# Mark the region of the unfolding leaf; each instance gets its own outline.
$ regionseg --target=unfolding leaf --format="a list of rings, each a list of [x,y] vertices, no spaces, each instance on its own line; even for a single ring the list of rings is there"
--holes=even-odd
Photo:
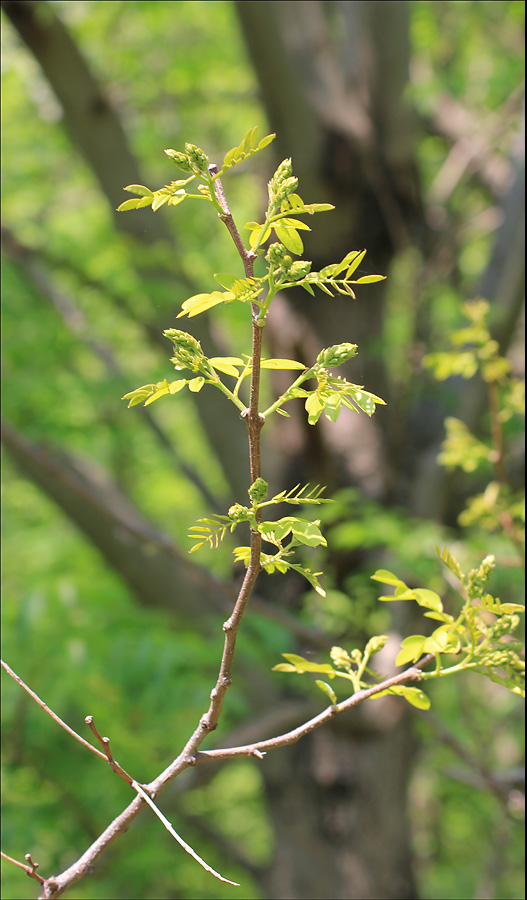
[[[443,607],[441,599],[437,593],[428,589],[414,589],[413,593],[416,600],[419,605],[435,611],[439,613],[443,611]]]
[[[319,688],[321,690],[328,696],[333,706],[337,706],[337,698],[335,693],[331,686],[324,682],[320,680],[316,680],[315,683]]]
[[[161,397],[169,393],[168,384],[165,378],[161,386],[156,390],[154,394],[147,399],[144,404],[145,407],[150,404],[154,402]]]
[[[440,558],[460,581],[463,581],[463,574],[457,561],[446,547],[441,550],[436,545],[435,547],[436,552]]]
[[[401,649],[396,658],[395,663],[398,667],[406,664],[409,662],[416,662],[423,654],[423,646],[426,640],[426,637],[422,635],[410,635],[401,642]]]
[[[169,201],[170,195],[165,193],[161,194],[157,194],[152,202],[152,210],[155,211]]]
[[[325,406],[325,400],[323,399],[318,391],[314,391],[307,397],[305,404],[306,411],[308,412],[308,423],[312,425],[316,424]]]

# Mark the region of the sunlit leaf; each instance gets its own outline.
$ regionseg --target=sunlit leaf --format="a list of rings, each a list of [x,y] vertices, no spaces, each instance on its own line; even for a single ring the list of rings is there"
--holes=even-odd
[[[390,585],[397,586],[404,584],[398,577],[388,570],[379,569],[371,576],[371,580],[379,581],[381,583]]]
[[[141,196],[147,196],[153,198],[154,194],[150,189],[142,185],[133,184],[125,187],[124,190],[128,192],[134,193]]]
[[[273,226],[277,238],[288,250],[296,255],[302,254],[303,250],[303,243],[296,229],[292,228],[286,228],[276,225]]]
[[[316,680],[315,683],[319,688],[321,690],[327,695],[333,705],[336,706],[337,704],[337,698],[335,693],[331,686],[324,682],[320,680]]]
[[[205,379],[201,376],[199,376],[190,380],[188,384],[189,389],[191,392],[198,393],[204,385]]]
[[[304,364],[295,360],[283,359],[278,358],[276,359],[267,359],[261,361],[261,368],[265,369],[282,370],[293,370],[295,369],[302,370],[306,368]]]
[[[396,666],[400,666],[405,665],[409,662],[416,662],[423,654],[423,646],[427,637],[421,635],[410,635],[401,642],[401,649],[396,658],[395,662]]]
[[[386,280],[386,276],[371,274],[373,275],[369,275],[363,276],[358,279],[354,280],[354,284],[363,284],[379,282],[379,281]]]
[[[403,697],[407,701],[416,708],[425,710],[430,708],[430,699],[423,691],[415,687],[410,687],[402,685],[398,685],[373,695],[372,699],[377,698],[391,694]]]
[[[127,200],[122,203],[117,207],[117,211],[124,211],[134,209],[142,208],[151,205],[151,197],[142,197],[140,198],[135,198]]]
[[[215,369],[225,374],[231,375],[235,377],[239,377],[239,370],[234,366],[243,366],[244,362],[240,358],[234,357],[211,357],[208,361]]]

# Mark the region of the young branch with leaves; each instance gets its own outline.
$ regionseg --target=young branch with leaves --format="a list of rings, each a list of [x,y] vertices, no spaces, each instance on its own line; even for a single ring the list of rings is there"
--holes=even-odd
[[[287,661],[274,667],[276,671],[326,676],[315,683],[331,702],[322,712],[288,732],[255,743],[221,749],[201,750],[204,740],[217,727],[228,688],[232,682],[237,637],[260,572],[284,574],[291,570],[301,575],[322,598],[325,594],[320,575],[304,562],[305,549],[327,546],[319,521],[292,515],[266,519],[272,508],[283,504],[307,507],[331,502],[320,486],[298,485],[268,498],[268,485],[262,474],[261,431],[273,414],[288,416],[287,404],[302,400],[311,426],[323,415],[333,423],[345,409],[371,416],[384,400],[333,371],[356,356],[357,345],[346,342],[323,349],[310,367],[295,360],[263,357],[263,333],[276,293],[299,286],[313,296],[317,288],[331,298],[336,293],[355,299],[354,286],[370,284],[384,277],[371,274],[355,277],[367,251],[350,251],[341,261],[312,273],[309,260],[293,259],[304,253],[301,232],[310,229],[302,217],[333,209],[329,204],[303,202],[290,158],[281,162],[268,184],[268,206],[261,222],[247,222],[248,242],[244,243],[229,207],[221,180],[226,173],[270,144],[274,134],[259,140],[253,127],[238,146],[227,152],[220,168],[210,162],[203,150],[187,142],[184,151],[166,150],[166,154],[185,175],[156,191],[137,184],[125,188],[137,197],[123,202],[118,210],[181,205],[187,199],[207,201],[225,225],[239,254],[244,274],[219,273],[214,276],[222,290],[199,293],[184,301],[179,317],[193,318],[220,304],[245,303],[251,323],[251,351],[230,357],[209,357],[193,334],[172,327],[163,332],[172,345],[172,363],[178,377],[140,386],[125,395],[130,407],[150,404],[187,388],[193,394],[211,386],[236,407],[248,431],[249,501],[233,503],[226,513],[201,518],[190,529],[194,552],[206,545],[213,549],[242,523],[249,527],[250,543],[234,548],[234,560],[243,562],[247,570],[229,617],[223,624],[224,644],[216,682],[210,694],[210,703],[181,752],[154,781],[144,786],[121,768],[110,752],[108,738],[101,737],[90,715],[85,719],[104,752],[89,744],[64,723],[4,664],[4,668],[54,720],[106,762],[135,791],[135,798],[83,855],[63,873],[46,879],[35,875],[35,864],[16,863],[41,884],[41,897],[57,897],[82,878],[144,807],[150,806],[176,840],[214,877],[235,884],[211,868],[177,833],[153,801],[186,768],[212,760],[242,757],[262,758],[267,751],[292,743],[366,700],[388,694],[399,695],[418,708],[427,709],[430,701],[417,684],[469,668],[486,675],[521,694],[522,658],[512,634],[518,623],[519,604],[502,603],[485,591],[494,562],[490,556],[466,576],[447,549],[440,551],[441,558],[459,582],[462,605],[456,616],[445,612],[439,594],[426,588],[413,589],[391,572],[378,569],[372,579],[395,587],[395,595],[381,596],[380,601],[415,601],[439,624],[431,636],[413,635],[404,640],[395,665],[412,665],[389,679],[374,671],[370,661],[389,640],[384,634],[371,637],[363,650],[332,647],[331,663],[314,662],[292,653],[284,654]],[[291,384],[262,411],[260,407],[260,378],[267,369],[293,372]],[[337,678],[346,685],[346,698],[339,701],[332,684]],[[445,654],[457,657],[453,665],[444,665]],[[254,274],[257,259],[264,270],[262,274]]]

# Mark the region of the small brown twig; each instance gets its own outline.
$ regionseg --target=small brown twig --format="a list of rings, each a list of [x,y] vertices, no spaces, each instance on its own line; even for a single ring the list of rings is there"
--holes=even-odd
[[[103,747],[108,762],[113,771],[125,780],[129,785],[133,786],[135,783],[131,777],[120,765],[113,757],[109,747],[110,741],[108,737],[102,737],[95,726],[92,715],[85,716],[85,721],[88,725]]]
[[[44,884],[46,880],[35,872],[39,864],[32,861],[30,853],[25,854],[26,864],[20,862],[9,856],[0,850],[0,854],[2,858],[25,871],[28,876],[36,880],[40,884]]]

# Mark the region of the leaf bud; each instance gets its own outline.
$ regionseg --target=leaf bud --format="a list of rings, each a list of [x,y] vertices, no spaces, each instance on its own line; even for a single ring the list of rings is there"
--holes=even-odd
[[[267,495],[268,489],[268,483],[263,478],[258,477],[248,490],[249,496],[253,503],[258,503],[264,501]]]
[[[348,653],[342,648],[337,646],[333,646],[330,652],[330,656],[334,665],[338,668],[350,669],[349,668],[352,660]]]
[[[277,185],[281,184],[285,179],[289,178],[292,174],[292,162],[291,158],[287,158],[280,163],[273,176],[272,181]]]
[[[519,625],[519,616],[515,614],[503,614],[491,628],[492,638],[495,639],[503,635],[512,633]]]
[[[271,244],[268,250],[265,258],[271,265],[279,266],[282,262],[286,254],[286,248],[280,243],[275,243]]]
[[[298,185],[298,179],[292,176],[292,167],[291,158],[283,160],[278,167],[268,185],[268,191],[271,202],[280,202],[286,198],[288,194],[293,193]]]
[[[298,186],[298,178],[293,176],[286,179],[279,185],[275,185],[275,198],[277,202],[281,202],[286,199],[289,195],[295,192]]]
[[[229,518],[235,522],[240,522],[250,520],[252,511],[238,503],[237,503],[229,508],[228,513]]]
[[[348,361],[356,355],[358,345],[349,343],[343,343],[338,345],[334,345],[321,351],[318,355],[316,361],[317,365],[327,368],[334,368]]]
[[[302,260],[298,260],[293,262],[288,272],[288,277],[294,281],[298,281],[304,278],[310,271],[312,263],[310,261]]]
[[[208,159],[204,151],[197,147],[197,146],[187,142],[185,148],[192,167],[197,169],[203,173],[207,173]]]
[[[163,331],[165,337],[172,341],[175,356],[174,361],[176,368],[188,368],[196,372],[200,364],[206,361],[199,341],[190,334],[174,328]]]
[[[389,639],[388,635],[376,635],[369,640],[366,646],[365,651],[365,655],[371,656],[377,653],[385,646]]]
[[[185,172],[192,172],[192,167],[189,158],[186,153],[185,153],[171,149],[164,150],[165,154],[170,157],[181,170]]]

